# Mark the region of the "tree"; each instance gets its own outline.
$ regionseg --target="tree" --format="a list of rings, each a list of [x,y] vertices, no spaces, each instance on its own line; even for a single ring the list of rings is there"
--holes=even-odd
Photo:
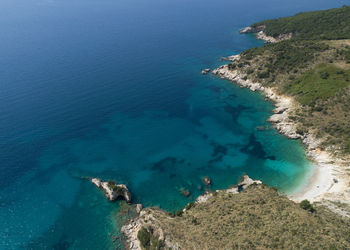
[[[305,210],[312,212],[312,213],[316,211],[315,210],[311,203],[307,200],[303,200],[300,204],[300,207]]]

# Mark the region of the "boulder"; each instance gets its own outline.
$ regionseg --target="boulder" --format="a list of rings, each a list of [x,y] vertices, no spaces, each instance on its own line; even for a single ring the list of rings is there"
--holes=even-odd
[[[136,204],[136,212],[139,213],[141,212],[143,208],[142,204]]]

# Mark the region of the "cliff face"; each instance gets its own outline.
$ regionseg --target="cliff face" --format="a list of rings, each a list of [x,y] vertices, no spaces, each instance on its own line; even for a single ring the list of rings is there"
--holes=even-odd
[[[255,249],[259,248],[264,249],[324,249],[332,248],[345,249],[350,247],[350,224],[349,220],[337,216],[322,207],[316,207],[316,212],[312,213],[303,209],[297,204],[283,196],[278,194],[275,190],[250,179],[246,178],[239,193],[239,187],[218,191],[199,197],[196,202],[188,204],[183,211],[175,216],[156,208],[149,208],[143,209],[139,216],[122,228],[127,238],[127,248],[132,249]]]

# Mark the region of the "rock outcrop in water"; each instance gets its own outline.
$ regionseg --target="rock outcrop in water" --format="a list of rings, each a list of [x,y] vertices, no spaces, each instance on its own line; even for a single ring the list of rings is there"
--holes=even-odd
[[[91,182],[98,187],[98,188],[103,190],[107,199],[111,201],[113,201],[119,198],[123,199],[129,203],[131,202],[131,194],[128,189],[126,185],[122,184],[117,184],[113,181],[111,181],[105,182],[98,178],[93,178],[92,177]]]
[[[211,179],[209,177],[205,176],[205,178],[204,176],[202,180],[203,182],[206,186],[211,185]]]

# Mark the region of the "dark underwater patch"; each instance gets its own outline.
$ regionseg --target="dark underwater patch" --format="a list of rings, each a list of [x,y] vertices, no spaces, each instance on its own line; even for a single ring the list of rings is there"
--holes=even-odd
[[[217,86],[210,86],[207,88],[213,91],[213,92],[218,93],[220,92],[222,88],[221,88]]]
[[[239,105],[235,107],[231,105],[227,105],[224,107],[224,111],[230,114],[231,114],[233,122],[237,123],[237,120],[241,113],[252,108],[243,105]]]
[[[218,144],[219,143],[211,142],[211,145],[214,147],[212,155],[213,157],[208,163],[210,164],[221,161],[223,157],[227,154],[228,148],[226,146]]]
[[[246,146],[242,147],[240,151],[246,154],[249,154],[257,158],[264,159],[264,160],[267,159],[273,160],[277,159],[273,156],[268,156],[264,150],[263,146],[260,142],[256,140],[256,138],[254,134],[251,134],[249,138],[249,142]]]
[[[166,157],[157,162],[152,165],[151,170],[161,172],[163,172],[167,170],[175,168],[178,161],[177,158],[173,157]]]
[[[227,149],[228,151],[227,147],[224,146],[219,144],[215,144],[214,146],[214,150],[212,154],[212,156],[215,156],[213,157],[220,155],[218,154],[222,154],[226,155],[227,153]]]

